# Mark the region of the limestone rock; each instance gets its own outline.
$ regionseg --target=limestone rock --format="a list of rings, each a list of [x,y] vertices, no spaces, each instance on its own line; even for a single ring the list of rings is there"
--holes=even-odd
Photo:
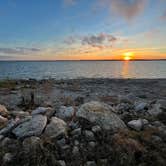
[[[8,111],[5,106],[0,104],[0,115],[4,117],[8,116]]]
[[[94,101],[91,102],[83,104],[79,110],[78,111],[76,115],[78,118],[82,118],[88,120],[90,122],[100,126],[102,128],[106,130],[110,130],[117,131],[115,130],[126,128],[126,126],[124,122],[114,113],[113,112],[113,108],[110,106],[106,104]]]
[[[139,131],[143,128],[143,121],[140,119],[136,120],[133,120],[128,122],[128,126],[133,129]]]
[[[69,119],[71,119],[74,115],[75,111],[73,107],[71,106],[69,107],[63,106],[62,105],[56,114],[57,117],[64,120]]]
[[[56,117],[52,117],[51,120],[51,121],[47,126],[44,133],[44,136],[51,138],[57,138],[57,137],[62,135],[66,135],[67,129],[67,124],[62,120]]]
[[[42,115],[37,115],[35,116],[34,116],[28,120],[20,124],[12,131],[14,135],[15,134],[18,138],[23,138],[33,136],[39,136],[43,133],[42,132],[46,125],[47,121],[47,117]]]
[[[34,110],[33,110],[31,114],[34,115],[40,114],[45,115],[48,117],[52,116],[50,115],[53,114],[53,109],[50,107],[39,107],[37,108]]]

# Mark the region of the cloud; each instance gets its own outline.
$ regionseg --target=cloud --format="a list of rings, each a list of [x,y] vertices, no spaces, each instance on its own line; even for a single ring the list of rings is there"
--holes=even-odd
[[[75,4],[76,2],[76,0],[64,0],[64,4],[67,6],[71,6]]]
[[[8,54],[21,55],[25,55],[39,52],[42,50],[38,48],[30,48],[20,47],[16,47],[14,48],[0,48],[0,54]]]
[[[82,45],[86,45],[99,48],[101,49],[107,47],[111,47],[114,42],[118,40],[117,38],[110,34],[104,33],[100,33],[95,35],[79,36],[71,36],[65,39],[64,43],[68,45],[71,45],[76,43],[80,43]]]
[[[166,10],[165,10],[161,17],[160,17],[162,21],[166,21]]]
[[[122,17],[123,18],[127,20],[131,20],[133,19],[143,12],[145,8],[146,4],[148,0],[99,0],[99,1],[102,6],[104,5],[110,9],[111,13]]]
[[[110,47],[110,43],[111,44],[117,40],[117,38],[109,34],[104,33],[100,33],[100,34],[88,36],[84,36],[82,39],[82,44],[85,45],[89,45],[93,47],[95,47],[104,48],[104,47],[109,45]]]

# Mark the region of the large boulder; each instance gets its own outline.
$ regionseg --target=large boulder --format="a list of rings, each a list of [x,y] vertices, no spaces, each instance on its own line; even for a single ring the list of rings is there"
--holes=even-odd
[[[0,104],[0,115],[4,117],[8,116],[8,111],[5,106]]]
[[[47,126],[45,130],[44,135],[45,137],[49,137],[49,138],[53,139],[63,135],[66,135],[67,130],[67,126],[66,122],[63,121],[63,120],[56,117],[52,117],[51,120],[51,121]]]
[[[110,130],[117,131],[115,130],[126,128],[126,126],[124,122],[114,113],[112,112],[114,111],[112,107],[106,104],[94,101],[91,102],[83,104],[76,114],[76,115],[78,118],[82,118],[87,120],[92,123],[98,125],[102,128],[106,130]]]
[[[26,121],[20,124],[12,131],[14,135],[15,134],[18,138],[23,138],[33,136],[40,136],[45,127],[47,123],[47,117],[42,115],[36,115],[32,117]]]

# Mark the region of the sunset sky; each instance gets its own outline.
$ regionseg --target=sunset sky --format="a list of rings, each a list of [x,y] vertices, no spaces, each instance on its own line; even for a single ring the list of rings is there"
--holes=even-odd
[[[0,60],[64,60],[113,59],[128,59],[128,55],[130,59],[166,59],[166,0],[0,0]]]

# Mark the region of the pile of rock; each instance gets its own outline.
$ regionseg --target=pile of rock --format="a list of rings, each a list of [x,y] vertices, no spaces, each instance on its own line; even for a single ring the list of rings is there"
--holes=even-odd
[[[36,158],[40,157],[40,161],[47,163],[48,157],[52,165],[58,165],[62,166],[69,165],[78,165],[93,166],[98,165],[102,166],[113,164],[118,165],[120,161],[115,160],[114,155],[117,155],[119,147],[123,152],[124,148],[130,151],[130,146],[134,147],[136,152],[142,153],[144,148],[136,148],[140,145],[138,141],[130,138],[132,131],[140,132],[154,129],[155,133],[149,138],[164,144],[164,136],[166,136],[166,125],[156,120],[150,121],[144,118],[148,115],[155,115],[155,117],[163,111],[163,105],[158,103],[154,104],[152,109],[148,103],[142,103],[128,102],[129,98],[125,99],[121,98],[122,103],[120,103],[114,107],[107,104],[95,101],[89,102],[84,104],[79,107],[66,106],[62,106],[57,110],[55,110],[51,107],[39,107],[30,112],[20,112],[14,111],[9,114],[15,118],[8,120],[9,113],[4,106],[0,105],[0,124],[1,128],[0,133],[0,147],[2,151],[0,154],[4,154],[0,158],[4,164],[9,165],[12,161],[13,165],[25,165],[24,157],[32,154],[36,155]],[[33,159],[31,165],[40,162]],[[125,134],[121,134],[121,131],[129,133],[127,138]],[[115,153],[113,148],[115,145],[118,147]],[[130,118],[126,118],[124,122],[122,119],[127,115]],[[138,117],[144,113],[144,117]],[[156,113],[153,109],[158,109]],[[19,148],[19,152],[15,150]]]

